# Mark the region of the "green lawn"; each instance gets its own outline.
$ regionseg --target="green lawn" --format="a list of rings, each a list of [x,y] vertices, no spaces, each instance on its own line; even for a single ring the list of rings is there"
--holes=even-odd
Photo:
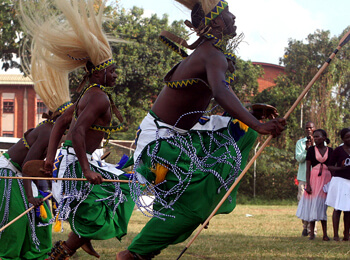
[[[203,230],[181,259],[350,259],[350,243],[341,241],[339,242],[332,241],[326,242],[322,241],[322,234],[321,223],[316,223],[319,233],[314,241],[309,241],[307,237],[301,237],[302,227],[301,221],[295,215],[297,205],[292,206],[238,205],[234,211],[228,215],[222,215],[214,217],[210,222],[209,229]],[[101,255],[101,259],[114,259],[117,252],[125,249],[147,221],[148,219],[139,212],[135,211],[132,216],[129,225],[129,234],[120,242],[116,239],[112,239],[104,241],[92,241],[95,248]],[[164,250],[156,259],[176,259],[189,240],[183,243],[171,246]],[[54,233],[53,237],[53,241],[60,239],[66,239],[69,230],[69,226],[65,224],[65,231],[62,233]],[[331,216],[333,209],[328,208],[328,234],[331,239],[333,237]],[[72,259],[95,259],[79,249]],[[343,232],[343,224],[341,221],[340,234]]]

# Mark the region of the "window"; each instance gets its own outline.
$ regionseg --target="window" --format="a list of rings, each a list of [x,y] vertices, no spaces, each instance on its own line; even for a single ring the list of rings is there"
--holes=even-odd
[[[3,113],[14,113],[14,101],[12,100],[4,100],[3,103]]]
[[[2,129],[1,136],[8,137],[14,137],[15,131],[15,93],[2,93],[2,110],[1,127]]]
[[[5,131],[7,132],[3,131],[2,136],[3,137],[14,137],[14,133],[9,131]]]
[[[37,100],[37,114],[49,113],[48,112],[48,110],[43,101],[39,100]]]

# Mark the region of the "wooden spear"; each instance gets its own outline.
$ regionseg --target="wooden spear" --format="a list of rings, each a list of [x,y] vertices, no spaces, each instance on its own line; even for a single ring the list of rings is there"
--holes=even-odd
[[[1,228],[0,231],[1,232],[9,226],[25,215],[30,211],[36,207],[34,206],[33,206],[29,208],[14,219]],[[44,198],[43,199],[44,202],[46,200],[52,196],[52,193],[51,193],[48,195]]]
[[[56,181],[60,180],[67,181],[89,181],[85,178],[61,178],[43,177],[21,177],[17,176],[13,177],[5,176],[0,176],[0,179],[21,179],[38,180],[43,180]],[[103,179],[103,182],[112,182],[127,183],[132,182],[129,180],[119,180],[107,179]]]
[[[216,207],[207,219],[202,225],[194,236],[188,243],[177,258],[177,260],[181,258],[181,257],[194,241],[198,236],[202,230],[206,227],[211,219],[216,213],[228,197],[239,182],[244,176],[248,170],[270,141],[272,138],[271,134],[258,151],[246,166],[242,172],[232,185]],[[337,48],[333,52],[316,74],[313,78],[308,84],[303,91],[299,96],[292,106],[285,115],[284,117],[286,120],[298,105],[310,89],[315,82],[320,76],[327,67],[338,52],[350,39],[350,31],[348,31],[342,38],[339,43]]]

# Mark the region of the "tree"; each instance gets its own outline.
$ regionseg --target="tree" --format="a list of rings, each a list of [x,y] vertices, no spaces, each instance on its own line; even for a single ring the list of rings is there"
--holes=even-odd
[[[117,65],[118,75],[116,93],[116,103],[125,117],[129,129],[127,133],[118,134],[118,138],[133,138],[138,125],[153,103],[163,86],[163,78],[168,70],[182,59],[182,58],[161,43],[158,37],[161,30],[168,30],[184,38],[188,33],[182,21],[175,21],[170,25],[167,14],[160,18],[154,15],[144,18],[142,9],[135,7],[129,11],[119,8],[118,1],[114,1],[105,8],[105,15],[109,17],[103,25],[106,32],[124,40],[124,43],[111,43]],[[18,57],[21,41],[24,36],[16,16],[15,1],[7,0],[2,3],[3,7],[0,12],[3,23],[0,54],[4,62],[3,69],[21,67],[14,58]],[[257,79],[262,71],[248,62],[237,59],[237,80],[232,86],[242,102],[249,101],[257,91]],[[79,96],[75,91],[84,74],[84,70],[78,70],[70,73],[70,86],[73,102]],[[96,0],[97,4],[102,0]]]
[[[16,60],[16,58],[19,58],[19,48],[21,40],[23,36],[20,29],[20,25],[16,17],[16,12],[15,5],[14,1],[8,0],[3,0],[0,4],[0,59],[3,64],[1,68],[6,71],[11,68],[20,68],[20,64]]]
[[[338,131],[342,128],[346,126],[346,119],[349,117],[347,97],[349,97],[349,78],[350,74],[348,58],[350,54],[348,46],[345,46],[330,64],[313,86],[302,102],[288,119],[288,123],[287,132],[281,140],[279,144],[279,148],[287,148],[296,142],[303,133],[303,124],[307,121],[313,121],[317,128],[324,128],[327,132],[333,144],[335,144]],[[307,85],[327,59],[338,44],[341,37],[345,32],[338,37],[330,37],[330,32],[318,30],[314,33],[309,35],[306,39],[306,43],[290,39],[283,58],[280,59],[280,63],[285,65],[286,70],[286,74],[278,77],[275,87],[264,91],[254,99],[257,102],[268,102],[277,107],[281,115],[284,115],[297,98],[306,85]]]

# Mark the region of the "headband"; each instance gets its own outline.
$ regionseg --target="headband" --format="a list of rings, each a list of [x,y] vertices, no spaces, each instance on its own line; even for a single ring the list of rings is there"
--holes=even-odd
[[[209,25],[210,22],[221,14],[226,7],[228,7],[228,3],[224,0],[220,0],[216,6],[207,14],[205,16],[202,21],[205,25]]]
[[[112,58],[108,60],[90,69],[92,70],[89,70],[90,75],[91,74],[96,71],[100,71],[116,63],[114,59]]]

